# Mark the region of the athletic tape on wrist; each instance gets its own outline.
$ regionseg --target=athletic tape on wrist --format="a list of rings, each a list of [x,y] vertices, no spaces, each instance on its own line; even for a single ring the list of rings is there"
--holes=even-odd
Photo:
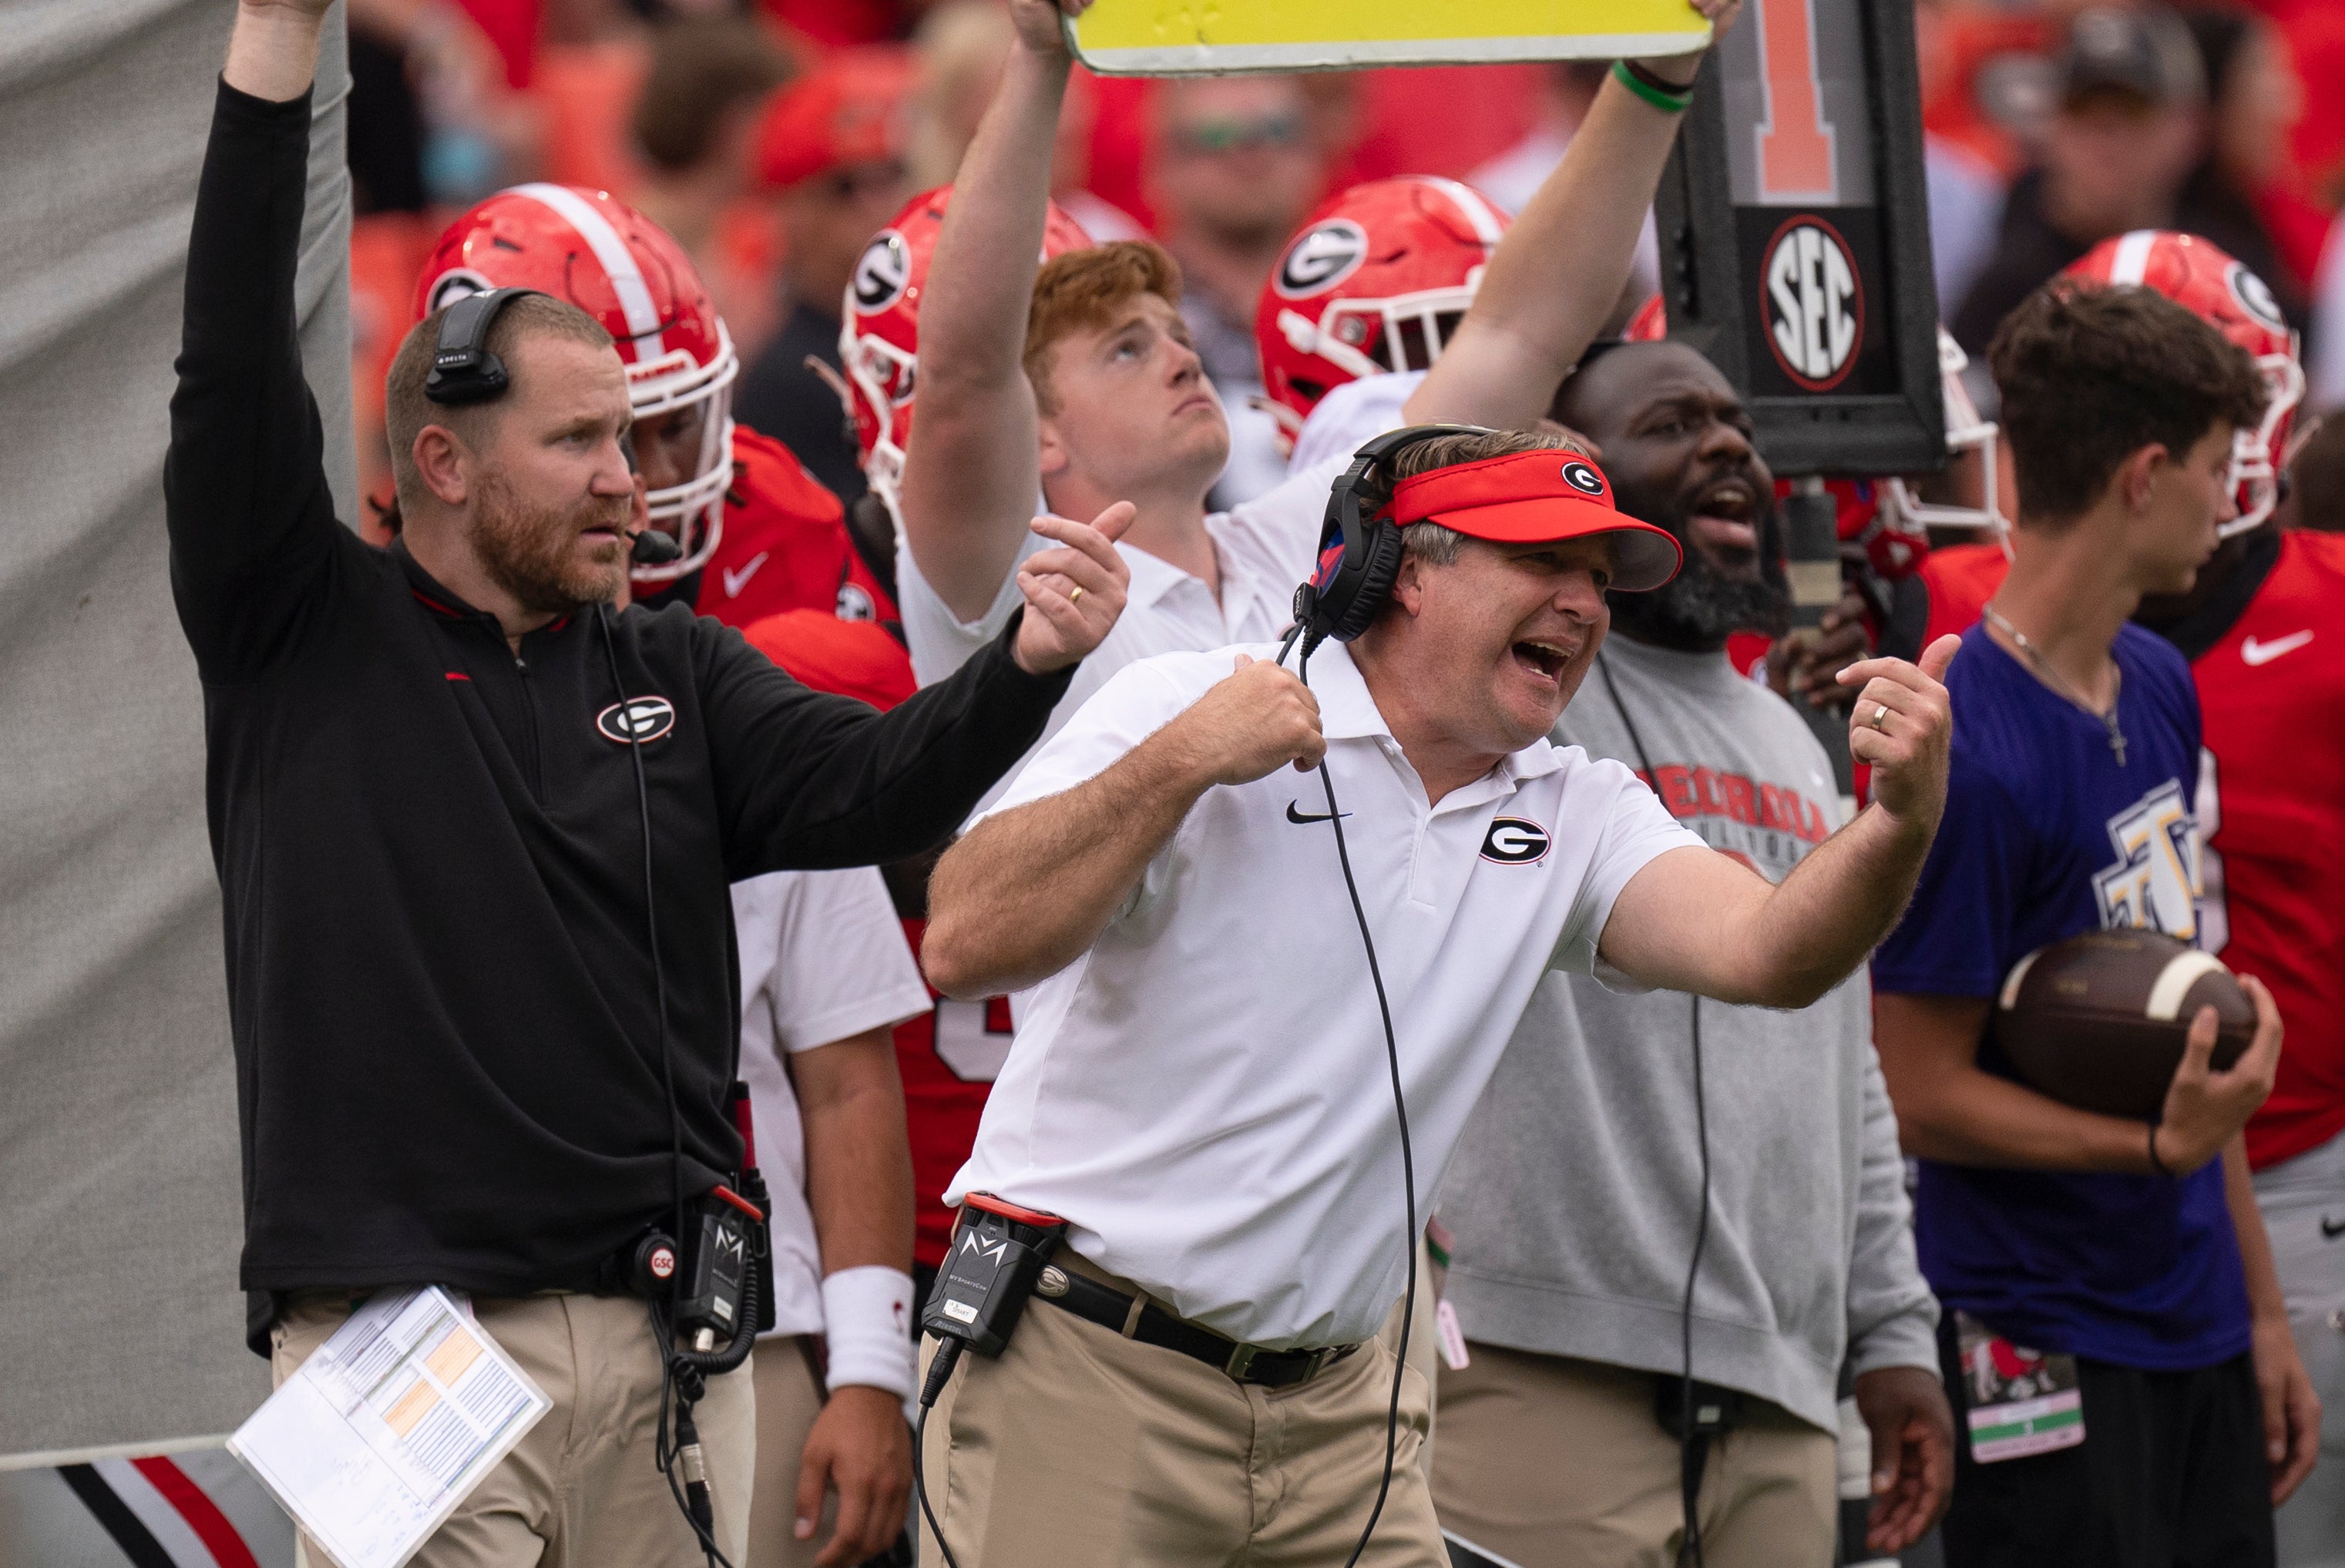
[[[827,1380],[832,1388],[854,1383],[883,1389],[902,1398],[910,1399],[916,1389],[915,1348],[911,1334],[913,1284],[908,1273],[882,1266],[860,1266],[839,1270],[824,1278],[820,1287],[827,1349]]]

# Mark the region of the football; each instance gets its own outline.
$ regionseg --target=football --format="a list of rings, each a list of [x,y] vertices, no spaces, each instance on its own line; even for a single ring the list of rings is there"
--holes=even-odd
[[[2219,1030],[2211,1062],[2216,1071],[2229,1067],[2253,1041],[2255,1007],[2229,970],[2215,957],[2164,934],[2142,929],[2093,931],[2039,948],[2015,963],[2001,988],[1992,1024],[1995,1038],[2024,1082],[2056,1100],[2078,1108],[2146,1120],[2157,1118],[2183,1053],[2190,1023],[2202,1005],[2216,1008]]]

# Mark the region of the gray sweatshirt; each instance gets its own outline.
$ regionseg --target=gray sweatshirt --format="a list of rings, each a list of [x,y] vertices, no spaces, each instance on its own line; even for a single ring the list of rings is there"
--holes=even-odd
[[[1893,1364],[1936,1370],[1936,1305],[1917,1268],[1894,1120],[1872,1044],[1869,993],[1863,970],[1810,1008],[1791,1012],[1699,1001],[1682,993],[1622,994],[1578,975],[1550,974],[1541,985],[1469,1124],[1438,1210],[1456,1238],[1446,1292],[1467,1340],[1665,1372],[1681,1368],[1680,1312],[1699,1209],[1700,1179],[1690,1022],[1698,1005],[1711,1166],[1711,1222],[1694,1298],[1694,1375],[1769,1399],[1821,1428],[1836,1431],[1836,1381],[1845,1354],[1859,1372]],[[1605,680],[1608,671],[1658,776],[1649,781],[1690,830],[1779,882],[1842,818],[1826,757],[1804,723],[1781,698],[1735,673],[1723,655],[1664,651],[1614,635],[1556,730],[1557,742],[1645,769]]]

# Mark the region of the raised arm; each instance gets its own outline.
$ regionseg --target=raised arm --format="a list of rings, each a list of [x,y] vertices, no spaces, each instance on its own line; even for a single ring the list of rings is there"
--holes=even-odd
[[[1657,107],[1608,76],[1561,161],[1511,226],[1492,257],[1471,308],[1406,409],[1406,422],[1462,422],[1525,429],[1545,413],[1556,389],[1610,315],[1629,276],[1634,249],[1682,116]],[[1639,62],[1652,76],[1675,85],[1690,85],[1705,55],[1698,52]],[[1741,0],[1691,0],[1721,36],[1738,14]]]
[[[288,646],[339,538],[323,463],[322,429],[301,363],[294,294],[308,167],[310,89],[326,0],[247,1],[239,7],[196,201],[185,285],[183,329],[165,479],[173,591],[183,628],[206,675],[224,679],[248,673]]]
[[[1025,988],[1068,966],[1094,941],[1201,795],[1216,784],[1240,784],[1265,776],[1284,764],[1313,767],[1325,753],[1316,700],[1292,673],[1239,654],[1234,672],[1098,774],[1076,786],[1000,813],[978,824],[943,856],[932,875],[922,963],[931,984],[949,996],[977,997]]]
[[[991,605],[1026,534],[1039,492],[1038,413],[1021,363],[1030,304],[1043,238],[1052,153],[1071,61],[1059,30],[1060,6],[1048,0],[1012,0],[1016,35],[997,91],[958,170],[919,311],[919,421],[908,450],[901,490],[905,539],[922,577],[957,617],[974,622]],[[1068,15],[1081,14],[1091,0],[1062,0]]]
[[[1953,719],[1942,678],[1960,644],[1951,634],[1925,649],[1919,667],[1893,658],[1864,661],[1841,673],[1842,684],[1863,684],[1850,723],[1852,754],[1873,768],[1873,803],[1773,885],[1726,855],[1688,847],[1657,857],[1626,884],[1615,903],[1599,944],[1605,960],[1635,979],[1660,988],[1691,991],[1731,1002],[1783,1007],[1807,1007],[1852,972],[1890,931],[1910,898],[1944,808]]]

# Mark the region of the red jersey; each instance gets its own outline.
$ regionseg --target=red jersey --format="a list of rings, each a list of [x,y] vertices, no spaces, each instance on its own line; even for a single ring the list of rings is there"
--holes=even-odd
[[[922,1266],[939,1267],[945,1256],[956,1211],[941,1203],[945,1186],[968,1158],[992,1081],[1006,1057],[1012,1033],[1007,998],[962,1003],[931,993],[931,1012],[896,1026],[894,1039],[905,1099],[914,1177],[917,1224],[914,1258]],[[908,655],[888,632],[872,622],[846,622],[817,612],[800,609],[765,618],[744,629],[745,637],[790,675],[810,687],[858,697],[885,710],[912,694],[916,686]],[[925,931],[924,919],[904,919],[906,938],[917,955]]]
[[[696,612],[738,627],[788,610],[817,610],[847,621],[898,621],[897,606],[854,547],[839,500],[816,480],[781,441],[736,425],[734,442],[735,476],[723,502],[723,531],[716,550],[701,570]]]
[[[2345,536],[2290,530],[2281,534],[2279,558],[2235,624],[2192,663],[2202,707],[2205,746],[2198,808],[2203,837],[2201,941],[2236,971],[2259,976],[2271,989],[2287,1029],[2276,1087],[2245,1129],[2250,1164],[2259,1168],[2309,1150],[2345,1129],[2345,727],[2336,717],[2345,711]]]
[[[2009,567],[2009,560],[1999,541],[1988,541],[1931,551],[1919,571],[1928,595],[1929,610],[1920,646],[1926,648],[1941,635],[1963,632],[1982,618],[1982,611],[2002,584]]]

